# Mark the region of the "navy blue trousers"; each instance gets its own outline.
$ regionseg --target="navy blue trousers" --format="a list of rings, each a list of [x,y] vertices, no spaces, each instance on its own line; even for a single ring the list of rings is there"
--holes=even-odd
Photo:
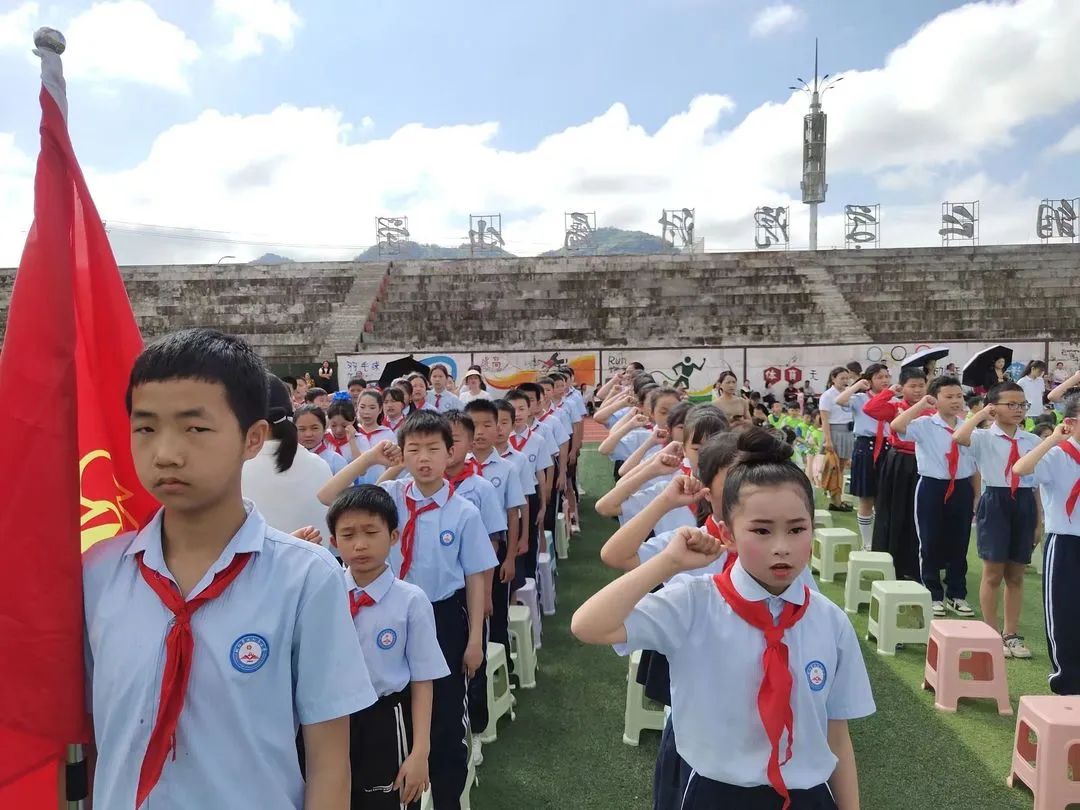
[[[715,781],[691,772],[681,803],[673,806],[682,810],[781,810],[784,799],[770,786],[740,787]],[[790,810],[836,810],[836,803],[826,783],[810,789],[800,790],[789,790]]]
[[[967,599],[966,579],[968,567],[967,560],[974,506],[974,489],[970,478],[956,480],[954,491],[947,502],[944,497],[950,481],[925,476],[920,478],[915,491],[915,520],[919,544],[920,566],[922,583],[931,593],[933,601],[942,601],[945,596],[952,599]],[[942,587],[941,569],[946,571]]]
[[[434,681],[431,727],[431,745],[429,759],[429,774],[434,805],[437,810],[460,810],[460,794],[464,789],[470,752],[467,745],[468,713],[466,676],[463,671],[463,659],[468,640],[469,626],[465,590],[461,589],[449,598],[433,603],[437,638],[450,672],[448,676]]]
[[[1045,620],[1052,671],[1049,680],[1050,689],[1057,695],[1080,695],[1080,624],[1077,620],[1080,615],[1080,540],[1077,535],[1049,534],[1045,540],[1043,581]]]

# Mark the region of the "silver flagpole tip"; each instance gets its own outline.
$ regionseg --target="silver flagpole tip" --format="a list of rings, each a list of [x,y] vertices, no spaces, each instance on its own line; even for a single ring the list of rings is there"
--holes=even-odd
[[[62,33],[54,29],[46,27],[42,27],[37,30],[34,35],[34,43],[37,48],[50,51],[58,55],[63,54],[66,48],[66,41]]]

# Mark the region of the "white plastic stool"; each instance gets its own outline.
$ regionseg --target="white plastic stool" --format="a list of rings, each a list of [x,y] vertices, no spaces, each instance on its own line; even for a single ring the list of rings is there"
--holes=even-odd
[[[626,703],[625,707],[623,743],[637,747],[640,742],[640,734],[642,730],[662,731],[665,724],[665,713],[663,709],[648,708],[645,704],[645,697],[642,685],[637,682],[637,673],[641,658],[641,651],[634,651],[629,657]]]
[[[550,616],[556,614],[556,597],[554,579],[553,561],[550,554],[541,552],[537,559],[537,573],[541,608],[544,615]]]
[[[811,556],[811,568],[820,572],[819,580],[823,582],[833,582],[836,574],[847,572],[847,560],[837,560],[839,553],[844,548],[849,553],[856,548],[857,535],[849,529],[839,528],[817,528],[814,533]]]
[[[847,575],[845,583],[845,611],[853,614],[858,613],[859,605],[871,603],[871,582],[863,587],[862,578],[864,574],[876,572],[881,574],[884,581],[896,580],[892,556],[888,552],[854,551],[849,553]]]
[[[541,616],[535,580],[531,578],[526,578],[525,585],[517,590],[514,597],[518,603],[527,607],[530,612],[533,628],[533,639],[534,647],[541,647],[540,643],[542,632]]]
[[[904,580],[900,581],[874,581],[871,586],[871,597],[867,627],[867,639],[876,638],[878,654],[895,655],[898,644],[928,644],[932,617],[932,603],[930,591],[919,583]],[[917,611],[919,615],[920,627],[900,627],[900,614],[911,616]]]
[[[547,548],[547,552],[551,558],[552,562],[552,570],[557,576],[557,555],[555,549],[553,532],[549,531],[544,532]]]
[[[508,612],[508,627],[510,646],[510,657],[514,664],[514,673],[522,689],[531,689],[536,687],[535,675],[537,667],[536,653],[532,635],[532,621],[529,609],[522,605],[511,605]]]
[[[567,521],[564,513],[560,512],[556,514],[555,529],[555,543],[558,557],[565,560],[568,557],[569,545],[569,535]]]
[[[480,736],[481,743],[488,744],[497,740],[496,720],[509,713],[511,721],[515,719],[513,708],[513,696],[511,692],[508,661],[505,648],[501,643],[489,642],[487,646],[487,661],[486,672],[487,678],[486,691],[489,720],[487,726]]]
[[[831,528],[834,526],[832,513],[826,509],[816,509],[814,515],[814,528]]]

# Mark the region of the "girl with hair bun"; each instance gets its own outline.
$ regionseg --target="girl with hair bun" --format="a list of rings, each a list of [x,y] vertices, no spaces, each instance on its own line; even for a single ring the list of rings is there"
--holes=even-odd
[[[727,469],[716,533],[688,527],[678,529],[664,550],[602,589],[577,610],[572,620],[572,632],[585,643],[614,645],[620,654],[648,648],[666,655],[670,662],[673,730],[677,751],[689,770],[680,806],[688,809],[722,807],[856,810],[859,806],[857,767],[847,722],[874,713],[875,707],[858,640],[843,610],[798,580],[809,563],[814,507],[811,483],[792,460],[793,448],[761,429],[748,429],[738,436],[735,463]],[[713,565],[726,552],[735,552],[736,562],[711,576],[680,577],[655,593],[650,591],[681,574]],[[716,729],[724,729],[729,745],[716,746]],[[717,683],[725,685],[723,699],[717,699]]]

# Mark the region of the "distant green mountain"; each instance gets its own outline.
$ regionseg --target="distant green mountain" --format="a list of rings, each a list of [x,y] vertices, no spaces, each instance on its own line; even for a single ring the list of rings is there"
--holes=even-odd
[[[458,247],[445,247],[433,244],[422,244],[406,240],[397,243],[397,254],[388,254],[384,251],[381,255],[378,246],[370,247],[355,257],[355,261],[406,260],[466,259],[472,257],[469,245],[465,244]],[[477,255],[477,257],[492,258],[511,258],[515,255],[500,248],[496,248]]]
[[[272,253],[266,253],[248,263],[250,264],[261,265],[270,265],[293,262],[293,259]]]
[[[610,227],[602,227],[594,231],[587,244],[576,250],[568,250],[564,247],[540,254],[543,257],[593,255],[653,255],[676,254],[681,251],[665,243],[659,236],[639,231],[633,231]]]

